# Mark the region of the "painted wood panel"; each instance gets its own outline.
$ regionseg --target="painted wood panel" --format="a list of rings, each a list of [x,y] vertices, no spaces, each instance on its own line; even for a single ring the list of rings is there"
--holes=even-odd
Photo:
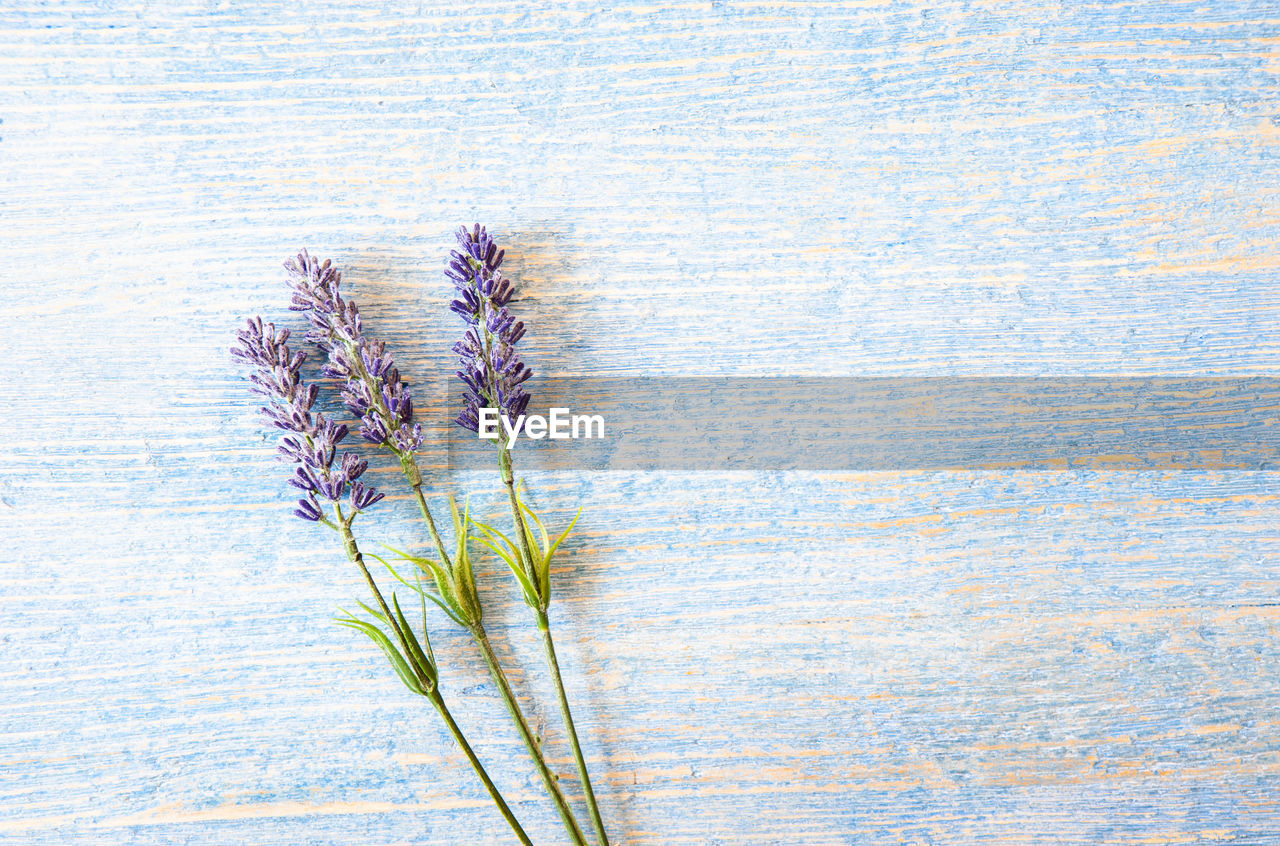
[[[0,459],[0,841],[16,843],[504,843],[505,827],[431,715],[398,685],[373,649],[327,619],[362,589],[329,537],[288,517],[288,489],[227,350],[234,327],[250,313],[289,321],[279,264],[301,245],[339,261],[372,329],[392,344],[438,430],[454,324],[441,271],[453,227],[481,219],[506,245],[533,368],[557,376],[1272,374],[1280,356],[1280,10],[1266,2],[981,2],[357,3],[11,2],[0,8],[0,235],[4,248]],[[561,654],[603,807],[619,844],[1280,843],[1280,685],[1277,481],[1272,471],[982,472],[549,473],[530,480],[537,504],[562,520],[587,505],[556,579]],[[446,696],[537,843],[564,839],[473,648],[436,620]],[[495,637],[567,783],[571,766],[532,635],[510,583],[488,561],[481,577]],[[499,513],[493,478],[434,462],[432,488],[468,490],[481,512]],[[369,542],[420,543],[409,498],[395,488]]]

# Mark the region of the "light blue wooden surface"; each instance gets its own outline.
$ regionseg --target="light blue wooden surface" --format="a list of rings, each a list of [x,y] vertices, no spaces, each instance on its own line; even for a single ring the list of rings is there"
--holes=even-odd
[[[16,843],[506,843],[504,826],[438,726],[365,644],[327,618],[362,588],[326,535],[287,517],[288,489],[227,350],[234,326],[253,312],[287,321],[279,263],[303,244],[340,262],[373,330],[390,341],[430,409],[455,331],[440,270],[453,226],[480,219],[506,244],[535,370],[560,375],[1259,374],[1280,364],[1280,9],[1273,3],[489,3],[14,3],[0,9],[0,235],[4,248],[0,459],[0,841]],[[555,474],[531,480],[538,504],[560,518],[588,505],[556,586],[562,656],[605,812],[619,843],[1280,843],[1277,477],[1267,472]],[[538,843],[562,837],[473,648],[439,623],[445,692]],[[532,638],[508,581],[490,567],[482,577],[495,634],[565,776],[571,768]],[[398,492],[376,539],[417,543],[410,501]],[[470,489],[482,510],[498,504],[488,475],[433,473],[430,483]]]

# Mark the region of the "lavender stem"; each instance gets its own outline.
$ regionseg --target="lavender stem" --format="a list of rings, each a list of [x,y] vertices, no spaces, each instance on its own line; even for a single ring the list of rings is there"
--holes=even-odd
[[[573,814],[559,784],[559,777],[552,772],[546,762],[537,740],[533,734],[501,667],[497,657],[482,626],[477,625],[471,629],[473,637],[480,647],[491,674],[501,693],[505,704],[520,733],[522,740],[535,763],[546,788],[555,803],[566,829],[577,846],[587,846],[585,835]]]
[[[480,409],[495,408],[502,417],[514,420],[526,410],[530,398],[522,385],[533,375],[517,355],[516,346],[525,333],[524,324],[515,320],[506,307],[514,291],[511,282],[502,276],[500,269],[504,255],[485,228],[476,224],[472,229],[460,228],[457,233],[458,248],[451,253],[447,274],[459,294],[449,307],[470,325],[461,339],[454,346],[461,368],[457,375],[466,386],[467,406],[455,421],[459,426],[477,432]],[[602,846],[609,844],[572,717],[550,633],[547,611],[550,600],[549,576],[543,579],[544,562],[537,556],[516,492],[510,449],[499,441],[498,463],[519,542],[520,564],[528,580],[538,591],[536,611],[547,661],[557,688],[562,716],[569,737],[595,831]]]
[[[532,846],[531,841],[483,767],[444,703],[438,691],[434,690],[428,697],[450,730],[459,746],[460,746],[494,802],[523,846]]]
[[[551,633],[547,614],[543,613],[538,620],[538,626],[541,634],[545,657],[552,672],[562,715],[567,728],[573,752],[593,825],[600,842],[600,846],[610,846],[589,776],[562,679]]]

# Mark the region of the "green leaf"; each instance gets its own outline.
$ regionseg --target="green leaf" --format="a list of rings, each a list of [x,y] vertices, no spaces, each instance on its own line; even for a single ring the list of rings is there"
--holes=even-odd
[[[400,559],[416,563],[425,561],[425,560],[385,544],[381,545],[388,550],[395,553]]]
[[[537,589],[523,569],[517,566],[510,566],[509,568],[518,581],[525,599],[526,603],[535,609],[539,607],[539,595]]]
[[[450,502],[454,518],[457,547],[453,562],[453,572],[454,580],[460,588],[465,588],[469,571],[468,562],[469,555],[467,527],[469,519],[469,503],[464,504],[464,513],[460,516],[454,500],[451,495]]]
[[[338,624],[361,631],[380,647],[401,680],[411,691],[420,695],[426,695],[425,690],[410,669],[404,658],[382,631],[372,624],[354,617],[350,617],[345,620],[337,620]]]
[[[444,600],[435,594],[428,591],[423,591],[422,595],[427,599],[429,599],[441,608],[450,618],[454,622],[458,625],[466,628],[467,624]]]
[[[411,562],[420,570],[433,578],[439,587],[442,580],[447,580],[446,572],[442,564],[433,560],[408,554],[384,544],[384,547],[396,553],[402,560]]]
[[[384,566],[389,568],[390,566],[386,560],[380,556],[372,553],[364,553],[364,558],[370,558],[376,560]]]
[[[560,545],[568,536],[575,526],[582,513],[583,509],[581,506],[573,520],[569,525],[559,536],[549,549],[546,556],[548,562]]]
[[[530,554],[537,555],[538,559],[530,563],[535,569],[538,589],[537,593],[541,600],[540,605],[550,601],[550,589],[549,574],[550,558],[546,551],[549,544],[549,538],[543,523],[530,506],[517,496],[517,502],[521,511],[521,522],[525,524],[525,530],[528,535],[528,530],[524,515],[530,516],[538,527],[542,537],[542,551],[530,550]]]
[[[385,566],[395,579],[410,589],[416,592],[422,591],[420,578],[415,571],[415,583],[408,582],[399,572],[388,563],[383,562]]]
[[[520,525],[516,527],[516,534],[521,537],[526,538],[531,538],[532,536],[524,511],[527,510],[527,506],[521,505],[521,509],[518,513],[520,518]],[[530,555],[537,553],[537,548],[529,550]],[[535,566],[536,562],[530,561],[530,566]],[[516,503],[520,505],[518,498]]]
[[[502,558],[509,567],[517,567],[517,561],[509,552],[502,549],[487,537],[473,536],[474,539],[486,546]]]
[[[420,580],[415,573],[415,583],[409,583],[404,577],[388,564],[386,564],[387,568],[397,580],[413,591],[419,593],[423,600],[423,608],[425,614],[425,600],[429,599],[443,610],[452,621],[463,627],[467,625],[449,605],[446,599],[422,587]],[[436,574],[426,573],[435,579],[438,587],[442,582],[440,578],[436,578]],[[379,615],[380,619],[384,619],[384,615]],[[448,584],[447,578],[443,583]]]
[[[542,541],[542,549],[545,553],[549,544],[549,535],[544,525],[536,513],[517,495],[517,502],[522,512],[527,513],[537,525],[541,535]],[[523,481],[520,486],[523,487]]]
[[[431,645],[428,633],[427,625],[426,592],[422,589],[420,581],[415,574],[415,587],[420,597],[424,635],[424,640],[426,644],[427,653],[432,665],[438,667]]]
[[[517,502],[520,508],[522,523],[526,513],[537,526],[542,538],[542,551],[540,559],[535,562],[538,585],[544,603],[550,600],[550,566],[554,554],[573,529],[581,516],[583,508],[580,508],[568,527],[552,543],[543,522],[532,508],[517,496]]]
[[[491,542],[489,546],[504,556],[512,566],[520,559],[519,547],[507,536],[495,528],[472,518],[471,523],[485,533],[491,541],[495,543],[500,539],[510,550],[510,556],[505,555]],[[484,542],[485,538],[474,536],[476,540]]]
[[[357,604],[364,610],[378,620],[389,625],[390,621],[382,612],[374,609],[367,605],[362,601],[357,600]]]
[[[437,670],[433,663],[429,661],[411,627],[408,623],[398,603],[398,599],[393,592],[393,605],[407,651],[422,675],[427,677],[434,683],[437,677]],[[423,637],[427,636],[425,628]]]
[[[460,599],[457,588],[450,577],[438,585],[443,602],[447,603],[453,611],[455,618],[460,619],[466,619],[468,615],[464,606],[460,603]]]
[[[472,518],[472,524],[489,535],[489,537],[473,536],[474,539],[483,544],[499,555],[519,582],[526,603],[535,609],[539,607],[538,592],[519,562],[520,555],[510,540],[499,531]],[[496,542],[498,537],[509,546],[510,552],[505,551],[498,546]]]
[[[449,498],[450,506],[455,529],[456,537],[460,540],[465,537],[464,525],[459,513],[454,496],[450,493]]]

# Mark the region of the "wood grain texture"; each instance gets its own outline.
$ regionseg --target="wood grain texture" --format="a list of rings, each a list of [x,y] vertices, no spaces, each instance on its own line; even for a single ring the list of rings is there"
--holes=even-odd
[[[0,524],[0,841],[21,844],[505,843],[509,835],[440,726],[396,681],[371,647],[326,619],[362,588],[326,535],[287,517],[288,490],[227,350],[233,328],[250,313],[288,321],[279,263],[303,244],[342,263],[371,328],[390,341],[438,427],[452,321],[440,270],[453,226],[485,220],[507,247],[534,369],[556,375],[1272,374],[1280,360],[1280,9],[1270,2],[914,2],[392,3],[12,2],[0,7],[0,241],[5,249]],[[1274,472],[555,473],[531,480],[537,504],[561,519],[588,505],[556,579],[561,656],[605,813],[620,844],[1280,843],[1280,540]],[[437,621],[446,696],[537,843],[563,838],[471,645]],[[487,562],[482,577],[495,637],[565,779],[572,766],[528,623],[509,583]],[[397,489],[371,542],[420,544],[409,499]],[[492,477],[433,468],[432,487],[470,490],[480,511],[499,513]]]

